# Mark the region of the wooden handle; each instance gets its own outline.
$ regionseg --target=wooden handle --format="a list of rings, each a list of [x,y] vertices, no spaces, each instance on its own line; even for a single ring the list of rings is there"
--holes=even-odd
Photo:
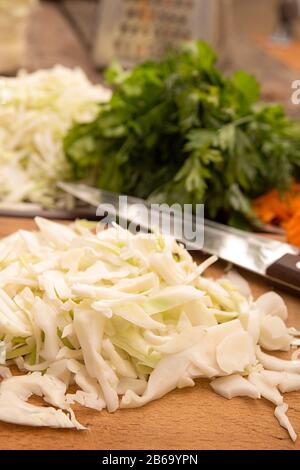
[[[286,254],[270,266],[269,267],[266,272],[271,278],[287,285],[291,287],[295,288],[300,291],[300,256],[290,254]]]

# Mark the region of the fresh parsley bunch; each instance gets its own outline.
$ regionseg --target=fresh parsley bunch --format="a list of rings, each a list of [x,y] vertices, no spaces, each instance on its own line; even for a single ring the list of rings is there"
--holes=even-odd
[[[205,203],[207,217],[240,226],[255,220],[251,208],[251,199],[271,188],[283,190],[288,187],[300,163],[300,135],[295,126],[286,116],[281,106],[258,104],[260,89],[255,78],[240,70],[227,79],[216,67],[217,57],[212,49],[202,41],[183,45],[178,51],[169,51],[160,62],[149,61],[137,66],[132,71],[124,71],[115,63],[106,73],[107,80],[115,89],[110,103],[101,106],[97,117],[92,123],[75,125],[65,138],[65,152],[72,165],[75,177],[79,179],[94,174],[96,185],[101,188],[161,202],[174,203]]]

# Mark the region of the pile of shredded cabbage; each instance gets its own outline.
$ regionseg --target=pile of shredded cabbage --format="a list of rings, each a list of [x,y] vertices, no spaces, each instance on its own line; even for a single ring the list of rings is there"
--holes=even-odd
[[[0,200],[6,203],[31,202],[50,207],[58,198],[56,184],[59,180],[67,178],[70,172],[63,150],[63,137],[74,122],[87,122],[94,118],[98,110],[98,103],[107,101],[110,97],[110,91],[98,85],[96,86],[90,83],[82,70],[78,69],[72,70],[61,66],[57,66],[49,70],[43,70],[30,74],[23,72],[16,78],[0,77]]]
[[[280,359],[264,351],[287,351],[299,344],[298,330],[286,327],[287,309],[282,299],[272,291],[253,301],[247,284],[238,274],[232,273],[216,281],[202,274],[216,260],[214,256],[198,266],[186,250],[173,239],[156,234],[132,234],[117,226],[93,233],[87,222],[77,222],[68,227],[37,217],[38,232],[19,231],[0,242],[0,373],[3,379],[0,386],[0,420],[25,425],[85,429],[76,419],[70,406],[76,402],[86,407],[113,412],[119,408],[139,407],[161,397],[176,388],[195,386],[195,378],[208,378],[214,391],[229,399],[238,396],[267,399],[275,405],[275,415],[294,441],[296,436],[287,416],[282,394],[300,389],[300,361],[295,350],[292,361]],[[26,400],[33,394],[43,396],[49,407],[36,406]],[[24,375],[12,376],[9,367],[15,364]]]

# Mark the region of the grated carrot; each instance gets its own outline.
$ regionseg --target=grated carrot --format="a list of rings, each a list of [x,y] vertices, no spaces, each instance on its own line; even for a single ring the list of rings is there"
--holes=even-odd
[[[254,201],[253,206],[256,213],[260,220],[264,223],[277,225],[285,229],[287,234],[287,241],[292,244],[300,247],[300,183],[292,183],[291,189],[281,196],[278,191],[274,189],[267,193],[259,197]]]

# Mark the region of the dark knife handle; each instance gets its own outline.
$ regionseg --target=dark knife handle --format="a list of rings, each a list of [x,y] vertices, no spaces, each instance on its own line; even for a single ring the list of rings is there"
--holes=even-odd
[[[286,254],[280,258],[275,262],[267,268],[266,274],[273,279],[280,282],[285,284],[300,291],[300,256],[290,254]]]

